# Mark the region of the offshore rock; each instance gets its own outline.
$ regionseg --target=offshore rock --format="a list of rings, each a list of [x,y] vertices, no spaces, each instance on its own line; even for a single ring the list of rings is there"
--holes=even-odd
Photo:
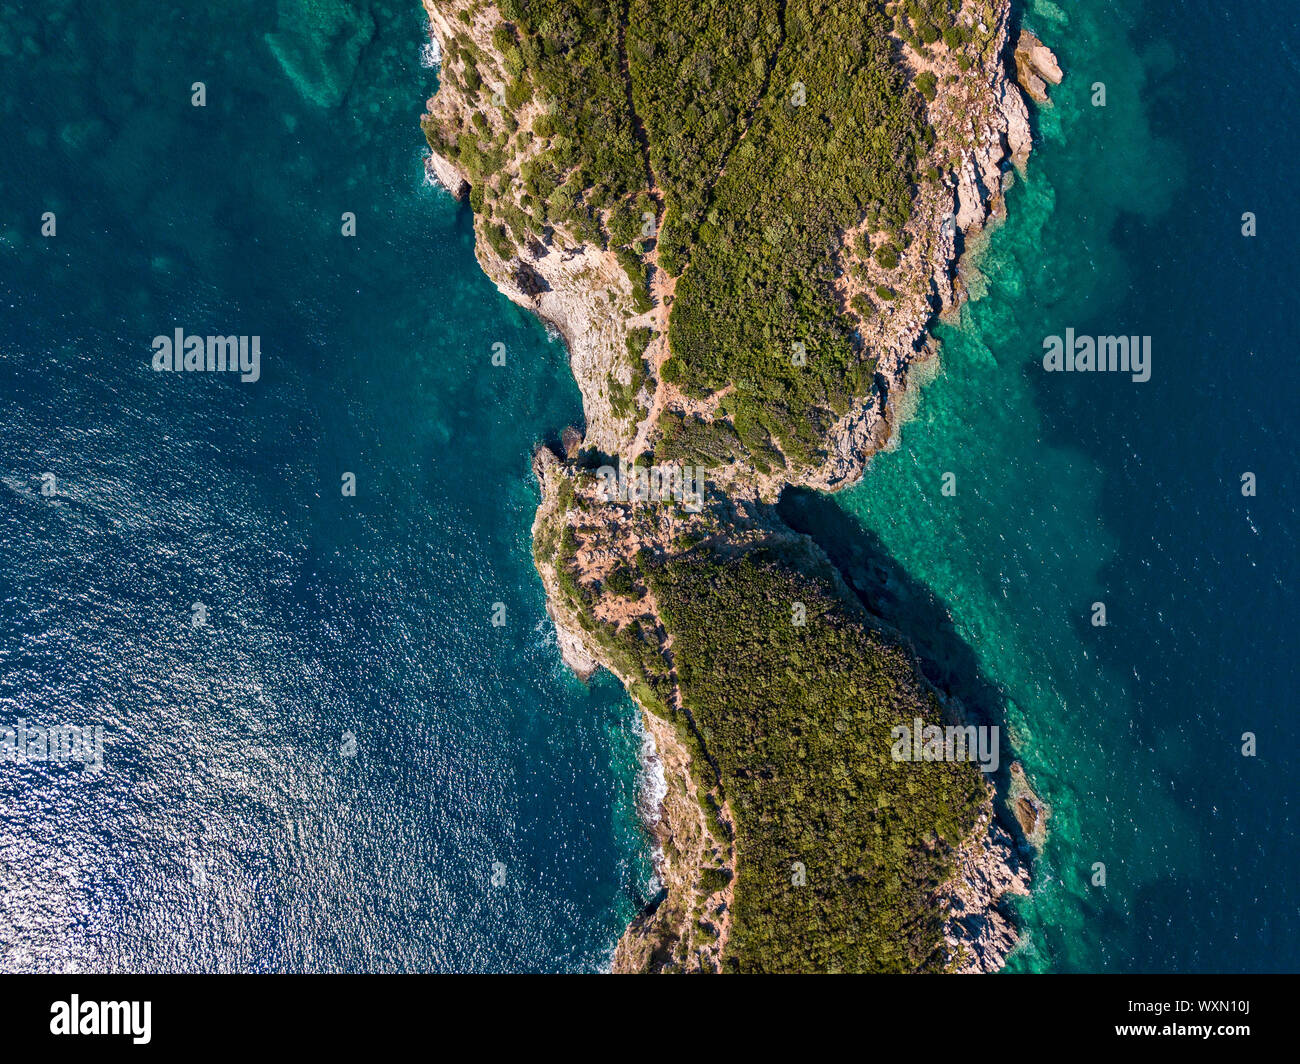
[[[1048,103],[1047,83],[1054,85],[1060,84],[1063,78],[1063,72],[1053,52],[1032,32],[1022,29],[1014,51],[1018,81],[1025,90],[1038,103]]]

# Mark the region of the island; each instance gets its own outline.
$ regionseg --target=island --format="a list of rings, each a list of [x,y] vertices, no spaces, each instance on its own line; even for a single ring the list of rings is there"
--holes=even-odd
[[[533,553],[565,661],[583,678],[604,667],[619,678],[641,710],[662,784],[646,812],[662,888],[617,943],[615,972],[990,972],[1002,967],[1018,936],[1005,901],[1029,890],[1027,855],[995,814],[995,788],[971,760],[891,757],[896,727],[965,725],[964,707],[929,684],[908,644],[851,589],[819,546],[781,520],[776,502],[788,487],[832,492],[853,484],[896,432],[906,396],[938,355],[929,329],[965,299],[961,257],[1004,212],[1004,190],[1032,147],[1023,83],[1040,96],[1062,73],[1042,41],[1011,37],[1010,0],[424,0],[441,61],[438,89],[423,120],[432,175],[473,209],[478,264],[506,297],[538,314],[564,337],[586,422],[533,456],[542,496],[533,527]]]

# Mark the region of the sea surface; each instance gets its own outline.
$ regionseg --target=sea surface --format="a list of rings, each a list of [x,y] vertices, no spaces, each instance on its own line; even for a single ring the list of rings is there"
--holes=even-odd
[[[561,667],[530,554],[533,448],[582,416],[562,346],[496,292],[474,263],[469,210],[425,182],[419,115],[437,83],[417,2],[48,3],[0,8],[0,725],[102,727],[104,764],[0,761],[0,970],[599,970],[654,880],[637,810],[639,733],[634,707],[608,677],[584,688]],[[915,646],[933,678],[1001,727],[1052,812],[1013,970],[1294,970],[1300,966],[1300,848],[1296,844],[1296,473],[1288,422],[1298,385],[1287,298],[1300,280],[1292,249],[1300,32],[1293,6],[1091,0],[1060,7],[1035,0],[1023,17],[1058,53],[1069,77],[1035,118],[1039,145],[968,278],[981,297],[941,333],[942,369],[920,393],[895,451],[876,458],[860,486],[833,498],[791,496],[784,504]],[[1065,331],[1152,336],[1152,379],[1042,372],[1042,338]],[[175,331],[260,337],[260,375],[153,372],[151,339]]]
[[[265,3],[177,4],[127,1],[8,6],[0,20],[0,124],[7,147],[0,192],[0,723],[102,725],[104,768],[0,761],[0,970],[600,970],[650,882],[647,845],[636,814],[638,721],[621,688],[606,679],[586,689],[562,669],[531,558],[532,448],[582,416],[562,345],[500,297],[474,264],[469,210],[425,182],[419,117],[436,86],[420,4]],[[152,371],[151,339],[179,328],[193,334],[260,335],[260,377]],[[55,212],[56,236],[40,236],[44,211]],[[207,107],[192,106],[192,84],[202,81]],[[356,237],[342,236],[344,212],[356,215]],[[343,496],[343,474],[355,474],[356,496]],[[47,471],[58,494],[41,495]]]

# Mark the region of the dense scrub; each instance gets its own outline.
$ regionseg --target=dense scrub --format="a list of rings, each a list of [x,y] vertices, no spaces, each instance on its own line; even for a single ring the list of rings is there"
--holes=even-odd
[[[893,60],[889,33],[895,24],[879,4],[837,0],[501,0],[497,48],[506,70],[480,56],[471,42],[450,46],[446,77],[460,77],[479,106],[505,113],[504,126],[479,120],[455,135],[431,129],[433,146],[459,159],[478,186],[486,237],[502,254],[549,225],[577,240],[615,249],[631,283],[633,312],[651,308],[647,256],[657,251],[658,268],[680,278],[668,325],[671,354],[662,376],[695,399],[730,388],[715,420],[690,424],[666,414],[655,439],[677,457],[708,463],[737,450],[761,470],[816,464],[827,429],[873,386],[874,364],[854,328],[872,309],[865,302],[845,315],[832,284],[843,264],[842,235],[866,222],[872,231],[898,232],[910,213],[918,159],[931,139],[920,95]],[[905,33],[953,30],[949,0],[921,0],[894,11]],[[523,151],[519,203],[492,179],[509,153]],[[616,396],[620,412],[632,412],[631,395]]]
[[[506,99],[526,102],[518,117],[430,131],[430,142],[470,168],[488,240],[507,244],[553,227],[567,239],[611,248],[631,281],[631,312],[649,309],[653,267],[677,279],[667,326],[671,358],[656,366],[651,328],[633,328],[606,382],[614,413],[630,417],[656,375],[692,400],[714,396],[716,405],[668,404],[652,433],[653,461],[716,466],[740,461],[761,472],[816,464],[828,429],[873,383],[874,363],[853,329],[898,296],[878,277],[843,310],[837,273],[850,264],[859,286],[900,266],[921,158],[932,142],[921,93],[894,63],[890,30],[934,49],[961,45],[952,0],[918,0],[890,7],[852,0],[498,0],[504,19],[494,42],[507,70]],[[929,971],[946,963],[935,893],[952,870],[952,849],[970,833],[985,795],[981,774],[969,763],[892,761],[890,728],[921,716],[934,723],[940,708],[905,653],[873,631],[855,599],[842,597],[825,560],[786,556],[723,532],[715,515],[629,541],[564,478],[557,508],[534,542],[540,569],[555,565],[553,595],[643,706],[670,723],[689,752],[706,818],[724,801],[735,819],[736,880],[724,966],[737,971]],[[452,51],[448,76],[461,78],[484,108],[492,75],[468,45]],[[522,151],[519,199],[495,170]]]
[[[873,366],[857,344],[832,290],[841,232],[870,216],[879,227],[899,229],[908,218],[915,161],[925,138],[919,100],[892,64],[884,17],[842,0],[792,0],[784,12],[785,36],[765,99],[715,187],[688,269],[679,284],[670,325],[670,341],[681,385],[690,394],[701,396],[733,385],[727,412],[753,425],[754,436],[775,439],[784,453],[799,463],[812,462],[823,431],[870,387]]]
[[[503,0],[497,6],[518,35],[520,52],[537,97],[546,109],[532,130],[546,145],[524,178],[529,192],[555,221],[569,224],[580,238],[605,241],[601,215],[628,195],[645,189],[647,178],[646,162],[634,127],[622,54],[623,0]]]
[[[682,695],[737,820],[738,877],[727,967],[742,971],[910,971],[942,968],[944,957],[933,893],[950,869],[951,850],[972,828],[983,793],[978,770],[966,763],[897,763],[890,758],[890,728],[920,715],[935,721],[936,710],[905,655],[870,631],[824,578],[809,575],[762,550],[730,557],[701,549],[649,569],[648,582],[660,600],[662,620],[670,634]],[[793,624],[795,602],[804,604],[805,624]]]
[[[597,586],[576,577],[577,536],[566,526],[556,561],[562,596],[641,703],[673,725],[690,753],[699,784],[728,802],[736,824],[737,880],[724,968],[736,971],[931,971],[947,963],[935,893],[952,872],[953,850],[972,830],[985,795],[982,776],[971,763],[893,761],[890,729],[919,717],[938,724],[942,710],[905,653],[873,630],[858,605],[838,592],[827,563],[789,548],[720,546],[715,539],[683,544],[665,555],[644,550]],[[617,627],[594,619],[596,604],[605,594],[641,598],[648,590],[657,599],[658,617],[643,615]],[[675,709],[675,686],[685,709]]]
[[[645,128],[653,174],[664,195],[666,211],[659,235],[659,262],[670,274],[678,274],[687,262],[711,187],[760,99],[782,38],[779,0],[630,0],[626,47],[635,109]]]

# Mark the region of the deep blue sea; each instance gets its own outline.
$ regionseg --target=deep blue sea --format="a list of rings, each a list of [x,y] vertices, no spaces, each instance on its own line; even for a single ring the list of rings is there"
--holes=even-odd
[[[437,73],[420,62],[428,25],[418,3],[161,5],[50,3],[39,18],[8,12],[0,30],[4,140],[0,268],[0,721],[104,726],[104,768],[0,761],[1,969],[582,970],[602,968],[647,883],[647,852],[634,810],[638,740],[633,706],[612,681],[585,688],[561,668],[531,557],[532,448],[582,414],[561,344],[499,297],[474,263],[469,211],[425,183],[420,118]],[[261,378],[153,372],[150,340],[180,327],[194,334],[260,335]],[[44,211],[55,212],[57,236],[39,235]],[[193,82],[205,84],[207,107],[191,106]],[[344,211],[356,214],[356,238],[342,236]],[[507,365],[491,366],[493,344],[506,344]],[[342,496],[343,473],[356,474],[356,496]],[[48,471],[58,494],[40,493]]]
[[[102,766],[0,759],[0,970],[599,970],[652,881],[636,807],[639,736],[634,707],[608,677],[585,688],[561,668],[530,554],[532,448],[582,417],[562,346],[498,294],[474,263],[469,210],[425,182],[419,115],[437,82],[416,0],[47,3],[4,6],[0,45],[0,725],[102,727]],[[971,262],[976,300],[941,334],[942,364],[898,441],[847,494],[788,504],[910,637],[936,680],[999,721],[1052,813],[1013,970],[1300,970],[1300,949],[1295,599],[1298,480],[1289,432],[1299,373],[1290,337],[1300,30],[1294,5],[1161,0],[1032,1],[1022,17],[1059,54],[1068,78],[1036,116],[1037,151],[1008,198],[1010,218]],[[1151,336],[1152,379],[1042,372],[1042,338],[1065,332]],[[151,339],[175,331],[260,337],[260,375],[153,372]],[[956,473],[957,495],[940,494],[942,473]]]

